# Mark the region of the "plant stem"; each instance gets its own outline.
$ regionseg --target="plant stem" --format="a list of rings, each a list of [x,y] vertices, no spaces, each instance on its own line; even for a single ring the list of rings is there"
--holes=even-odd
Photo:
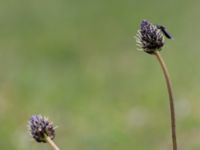
[[[55,144],[53,140],[51,140],[51,138],[47,136],[46,135],[46,139],[47,141],[53,149],[54,150],[60,150],[56,144]]]
[[[174,99],[172,90],[172,86],[168,70],[166,65],[160,53],[158,52],[160,51],[156,51],[154,54],[157,58],[159,62],[163,72],[166,82],[168,91],[169,99],[170,108],[171,120],[171,129],[173,148],[173,150],[177,150],[177,146],[176,133],[176,121],[175,114]]]

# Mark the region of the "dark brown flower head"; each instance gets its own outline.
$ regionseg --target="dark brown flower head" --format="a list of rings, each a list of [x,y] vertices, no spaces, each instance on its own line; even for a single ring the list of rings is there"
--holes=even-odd
[[[28,122],[28,128],[30,132],[30,133],[34,139],[38,142],[41,142],[46,143],[46,136],[50,137],[52,139],[56,138],[55,137],[55,128],[53,127],[53,123],[51,122],[49,122],[48,118],[40,115],[33,115]]]
[[[143,49],[146,52],[150,54],[152,54],[157,50],[161,50],[161,49],[164,45],[164,39],[163,35],[160,30],[161,29],[158,29],[156,25],[154,25],[148,21],[144,20],[141,23],[140,27],[140,31],[139,29],[136,36],[136,41],[139,48],[139,49]]]

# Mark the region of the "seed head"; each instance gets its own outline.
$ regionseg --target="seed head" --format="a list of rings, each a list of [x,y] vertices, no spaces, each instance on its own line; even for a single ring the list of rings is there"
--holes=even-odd
[[[157,50],[161,50],[161,49],[164,45],[164,39],[163,35],[159,29],[158,29],[156,25],[154,25],[148,21],[147,20],[143,20],[141,23],[140,28],[137,33],[136,37],[136,41],[139,48],[146,52],[150,54],[152,54]]]
[[[28,122],[28,127],[29,131],[32,136],[37,142],[41,142],[46,143],[46,136],[50,137],[53,140],[55,137],[55,128],[53,127],[53,123],[51,122],[49,122],[48,118],[44,116],[38,115],[33,115]]]

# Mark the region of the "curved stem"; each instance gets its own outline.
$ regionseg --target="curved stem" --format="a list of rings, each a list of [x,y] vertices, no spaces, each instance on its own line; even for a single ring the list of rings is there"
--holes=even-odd
[[[53,149],[54,150],[60,150],[57,145],[52,141],[54,140],[51,140],[51,138],[47,136],[46,135],[46,140],[50,145]]]
[[[172,90],[172,86],[168,70],[167,71],[167,67],[160,53],[158,52],[160,51],[156,51],[154,54],[157,58],[161,66],[166,82],[169,96],[170,109],[171,119],[171,128],[172,136],[173,150],[177,150],[177,146],[176,133],[176,121],[175,114],[174,99]]]

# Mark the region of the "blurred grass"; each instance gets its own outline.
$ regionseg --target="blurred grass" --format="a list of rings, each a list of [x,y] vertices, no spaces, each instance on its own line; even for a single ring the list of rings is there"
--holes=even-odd
[[[56,142],[62,149],[79,150],[114,150],[161,150],[170,149],[171,143],[169,128],[168,101],[164,80],[159,66],[154,58],[143,53],[136,51],[134,36],[142,19],[147,19],[155,23],[166,25],[174,37],[174,41],[166,41],[166,45],[162,53],[170,70],[176,97],[177,106],[177,125],[180,150],[195,150],[200,149],[198,132],[200,128],[199,93],[199,78],[200,72],[198,63],[200,63],[199,54],[199,28],[200,23],[198,19],[200,1],[195,2],[176,0],[160,1],[156,0],[152,1],[138,0],[113,1],[69,0],[36,0],[32,1],[22,0],[0,0],[0,70],[0,133],[2,137],[0,141],[0,148],[12,150],[39,149],[49,149],[46,144],[38,144],[31,140],[26,130],[27,119],[33,114],[42,114],[47,116],[58,125]]]

